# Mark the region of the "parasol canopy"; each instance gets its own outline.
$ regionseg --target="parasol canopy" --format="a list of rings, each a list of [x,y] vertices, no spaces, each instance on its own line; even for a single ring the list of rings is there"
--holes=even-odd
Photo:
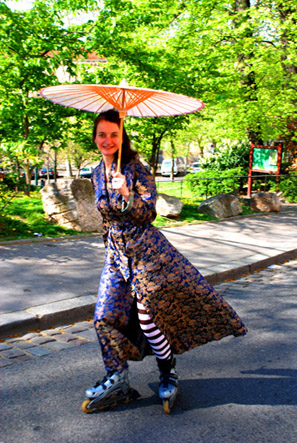
[[[43,97],[57,104],[81,110],[97,113],[103,112],[112,109],[118,109],[121,120],[121,137],[122,135],[123,121],[126,116],[139,117],[150,117],[173,116],[197,112],[204,107],[203,101],[183,95],[165,91],[129,86],[124,82],[118,85],[75,84],[52,86],[41,89],[40,94]],[[121,147],[122,143],[120,143],[118,171],[120,168]]]

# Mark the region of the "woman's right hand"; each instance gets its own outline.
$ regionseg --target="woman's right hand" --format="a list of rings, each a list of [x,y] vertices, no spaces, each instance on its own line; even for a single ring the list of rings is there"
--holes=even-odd
[[[114,172],[112,176],[112,188],[116,190],[124,197],[125,201],[128,201],[130,192],[129,191],[128,186],[127,188],[126,178],[124,175],[119,172]]]

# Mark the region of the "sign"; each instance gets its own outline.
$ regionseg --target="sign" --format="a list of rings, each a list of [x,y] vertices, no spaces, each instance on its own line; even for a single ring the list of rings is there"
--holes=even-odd
[[[282,143],[279,143],[278,146],[267,146],[255,145],[251,142],[250,158],[249,165],[248,188],[247,196],[251,198],[252,182],[252,171],[267,173],[265,174],[271,173],[279,176],[281,167],[282,155]]]
[[[267,148],[269,149],[254,147],[253,152],[253,157],[252,170],[257,171],[271,173],[277,173],[278,169],[278,148]]]

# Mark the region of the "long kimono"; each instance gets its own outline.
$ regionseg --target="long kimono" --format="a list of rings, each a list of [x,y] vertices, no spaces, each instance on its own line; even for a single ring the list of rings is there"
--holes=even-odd
[[[95,313],[95,325],[106,370],[127,368],[127,360],[140,360],[151,351],[139,327],[135,310],[135,298],[139,299],[155,324],[168,340],[173,353],[179,354],[198,346],[214,340],[219,340],[228,335],[241,336],[246,334],[246,329],[236,312],[214,289],[199,272],[166,238],[152,223],[156,216],[156,187],[152,177],[137,159],[121,167],[131,193],[128,205],[119,193],[111,188],[112,173],[117,168],[113,162],[110,175],[106,181],[103,161],[95,170],[92,178],[95,194],[95,203],[103,218],[104,238],[106,253],[105,266],[101,276]]]

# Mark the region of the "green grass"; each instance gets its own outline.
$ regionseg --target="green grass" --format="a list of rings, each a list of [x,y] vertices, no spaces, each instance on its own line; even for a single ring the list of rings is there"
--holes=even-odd
[[[179,216],[174,218],[168,218],[157,215],[157,218],[153,224],[158,227],[177,225],[192,223],[196,223],[208,221],[216,221],[217,219],[208,215],[204,214],[198,212],[198,208],[202,200],[203,199],[196,199],[182,198],[180,199],[184,204],[182,210]]]
[[[12,240],[17,239],[34,238],[39,237],[35,234],[42,234],[43,237],[53,237],[71,235],[81,234],[83,233],[72,229],[67,229],[52,222],[48,221],[44,212],[40,193],[36,191],[31,193],[30,197],[19,195],[12,199],[12,201],[5,206],[0,215],[0,241]]]
[[[157,182],[156,184],[158,193],[163,193],[172,196],[174,196],[180,199],[187,198],[193,198],[193,195],[191,191],[186,187],[184,182],[182,181],[176,181],[172,182],[168,181],[169,182]]]
[[[64,228],[46,219],[46,215],[43,210],[42,201],[39,191],[33,191],[29,197],[22,194],[18,195],[9,202],[1,212],[0,217],[0,241],[31,238],[37,238],[37,234],[42,234],[42,237],[57,237],[73,235],[84,234],[84,232]],[[158,182],[158,192],[174,196],[183,201],[184,205],[180,215],[175,218],[168,218],[158,215],[153,225],[161,227],[218,220],[210,216],[198,212],[198,207],[203,200],[202,198],[193,197],[190,192],[184,187],[182,187],[181,182]],[[252,212],[249,208],[244,206],[243,209],[243,215],[251,214]]]

